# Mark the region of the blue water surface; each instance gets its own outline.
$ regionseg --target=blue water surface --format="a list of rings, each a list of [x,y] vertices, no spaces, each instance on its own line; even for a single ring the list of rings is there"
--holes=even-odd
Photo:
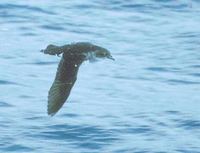
[[[111,0],[107,1],[101,0],[77,0],[69,1],[61,0],[57,1],[51,0],[0,0],[0,7],[0,132],[0,153],[124,153],[200,153],[200,1],[196,0]],[[80,68],[77,81],[67,102],[55,117],[49,117],[46,112],[48,91],[54,79],[60,57],[45,55],[39,51],[49,44],[61,45],[79,41],[87,41],[104,47],[110,50],[116,61],[105,60],[95,63],[85,62]]]

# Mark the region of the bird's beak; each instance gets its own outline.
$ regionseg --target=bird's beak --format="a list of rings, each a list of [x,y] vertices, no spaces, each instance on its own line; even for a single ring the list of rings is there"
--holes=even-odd
[[[115,60],[111,55],[107,57],[109,58],[107,59],[110,59],[114,61]]]

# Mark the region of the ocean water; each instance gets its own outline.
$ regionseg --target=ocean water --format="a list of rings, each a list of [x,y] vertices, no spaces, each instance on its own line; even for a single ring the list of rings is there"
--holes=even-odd
[[[112,0],[108,1],[98,0],[75,0],[71,1],[37,0],[0,0],[0,7],[0,132],[0,153],[124,153],[200,153],[200,0],[131,0],[127,1],[121,0]],[[48,91],[54,79],[60,57],[45,55],[39,51],[49,44],[62,45],[80,41],[87,41],[105,47],[111,51],[115,61],[106,60],[93,63],[85,62],[80,68],[77,81],[64,107],[53,117],[49,117],[46,112]]]

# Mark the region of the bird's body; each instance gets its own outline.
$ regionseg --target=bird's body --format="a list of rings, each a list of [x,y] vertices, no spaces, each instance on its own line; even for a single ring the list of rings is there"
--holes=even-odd
[[[107,57],[108,58],[113,59],[109,52],[109,51],[104,48],[85,42],[79,42],[81,43],[77,43],[68,45],[61,46],[61,47],[53,45],[48,45],[46,49],[41,51],[47,54],[54,55],[58,55],[62,54],[62,55],[57,71],[55,79],[49,91],[48,96],[48,114],[50,115],[54,115],[63,105],[67,99],[70,94],[72,88],[77,78],[77,75],[79,67],[85,60],[89,60],[92,61],[96,58],[103,58]]]

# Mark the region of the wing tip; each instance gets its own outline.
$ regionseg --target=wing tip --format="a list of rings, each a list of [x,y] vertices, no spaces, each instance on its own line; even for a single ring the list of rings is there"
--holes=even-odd
[[[48,116],[53,117],[56,113],[51,112],[47,111]]]
[[[53,117],[58,111],[60,109],[56,110],[52,107],[51,108],[49,104],[48,106],[47,111],[48,116],[49,116]]]

